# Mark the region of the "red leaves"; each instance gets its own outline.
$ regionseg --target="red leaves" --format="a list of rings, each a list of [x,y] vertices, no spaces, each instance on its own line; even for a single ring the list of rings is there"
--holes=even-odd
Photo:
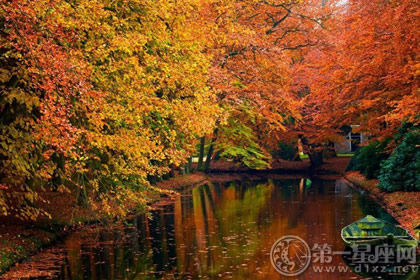
[[[257,3],[253,1],[219,2],[206,9],[205,15],[210,23],[215,22],[216,35],[212,39],[216,42],[212,45],[214,57],[214,66],[211,70],[211,84],[218,94],[220,104],[225,110],[224,116],[232,114],[234,118],[238,118],[238,113],[244,106],[252,113],[250,119],[241,119],[247,126],[251,127],[262,145],[267,147],[277,146],[279,139],[284,138],[287,124],[291,119],[300,121],[299,101],[289,84],[292,74],[290,65],[299,60],[301,52],[319,41],[317,28],[320,28],[320,20],[324,12],[320,5],[311,1],[273,1]]]
[[[298,71],[297,80],[301,88],[307,85],[310,89],[310,93],[305,99],[305,107],[309,116],[308,120],[314,125],[321,127],[320,134],[324,134],[328,130],[333,131],[344,125],[360,124],[362,131],[366,131],[373,136],[379,136],[391,133],[399,127],[402,121],[414,121],[420,109],[420,100],[418,90],[419,84],[415,68],[418,62],[417,54],[419,50],[419,33],[416,17],[418,13],[415,1],[407,0],[394,2],[372,1],[349,1],[345,6],[345,10],[336,13],[325,23],[329,28],[323,32],[323,43],[307,52],[305,58]]]
[[[49,8],[54,9],[58,2],[43,3],[42,1],[36,3],[28,0],[24,1],[2,1],[1,5],[7,12],[6,22],[8,42],[12,42],[13,47],[21,56],[21,63],[26,66],[28,77],[28,88],[24,91],[35,90],[40,97],[39,111],[41,115],[34,129],[34,137],[42,141],[58,152],[65,153],[74,148],[79,136],[79,129],[72,124],[71,119],[74,114],[73,102],[76,100],[81,101],[84,92],[89,92],[91,88],[86,71],[87,63],[81,60],[77,61],[68,47],[69,43],[76,40],[74,32],[65,29],[61,24],[57,24],[52,14],[45,13],[45,5],[51,6]],[[45,14],[38,14],[41,9]]]

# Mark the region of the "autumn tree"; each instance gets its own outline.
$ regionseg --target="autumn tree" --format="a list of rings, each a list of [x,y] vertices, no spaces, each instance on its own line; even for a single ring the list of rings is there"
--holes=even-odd
[[[393,134],[404,122],[419,123],[418,113],[420,108],[418,68],[419,34],[417,21],[418,11],[416,2],[411,0],[395,1],[353,1],[330,3],[335,13],[323,23],[321,43],[302,54],[301,63],[296,65],[294,77],[292,83],[295,91],[301,93],[302,109],[304,120],[295,131],[301,131],[308,143],[322,146],[341,137],[341,128],[346,125],[358,124],[360,131],[375,138],[381,138]]]
[[[206,33],[212,34],[209,49],[213,56],[213,66],[211,70],[211,86],[216,92],[218,102],[224,113],[218,119],[218,128],[212,136],[207,161],[211,158],[213,150],[229,158],[240,159],[248,166],[262,168],[270,164],[269,150],[278,145],[290,123],[300,119],[296,94],[289,89],[290,67],[296,57],[295,52],[317,44],[315,28],[320,26],[323,13],[318,1],[261,1],[245,0],[243,1],[221,2],[208,2],[203,16],[206,20],[205,26],[211,30]],[[211,148],[214,143],[215,149]]]
[[[22,218],[34,218],[40,213],[36,203],[42,190],[67,191],[112,215],[123,215],[129,206],[145,205],[152,189],[147,178],[169,172],[169,165],[181,165],[192,153],[198,138],[212,130],[216,111],[211,90],[207,85],[210,60],[204,52],[204,34],[197,24],[201,2],[193,0],[177,1],[82,1],[29,1],[1,1],[1,93],[0,152],[2,159],[0,170],[1,185],[0,202],[4,213],[18,211]]]
[[[81,157],[77,154],[78,144],[82,131],[73,120],[88,98],[95,95],[87,78],[88,72],[87,65],[72,57],[69,46],[74,43],[76,36],[74,32],[68,31],[60,24],[56,24],[51,12],[54,7],[53,3],[41,1],[0,1],[1,17],[1,87],[1,120],[0,124],[1,134],[1,145],[0,152],[2,160],[0,168],[2,186],[1,203],[3,213],[18,211],[23,218],[38,216],[40,210],[34,207],[27,207],[35,204],[38,198],[37,192],[61,175],[55,172],[61,164],[61,158],[70,158],[76,161]],[[7,200],[14,202],[6,205]]]

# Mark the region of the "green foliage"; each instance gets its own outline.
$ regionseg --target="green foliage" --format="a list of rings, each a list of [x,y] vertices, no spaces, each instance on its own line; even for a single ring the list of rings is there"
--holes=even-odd
[[[380,163],[388,157],[387,147],[390,141],[389,137],[383,141],[377,141],[373,142],[366,146],[360,148],[356,151],[349,164],[346,170],[358,170],[363,174],[369,179],[375,178],[379,175]]]
[[[339,153],[338,152],[337,157],[353,157],[354,155],[354,153]]]
[[[392,153],[388,159],[382,162],[381,167],[378,186],[381,190],[390,191],[420,191],[420,150],[418,146],[420,142],[420,130],[418,129],[407,132],[403,140]]]
[[[255,169],[263,169],[267,167],[270,157],[258,143],[252,129],[243,122],[235,118],[231,118],[227,120],[227,125],[223,126],[220,130],[218,141],[216,144],[216,151],[220,151],[220,157],[235,160],[241,162],[246,166]]]
[[[298,152],[297,147],[293,145],[283,142],[281,142],[280,141],[278,150],[272,152],[272,156],[275,157],[277,157],[286,160],[293,160],[295,159]]]

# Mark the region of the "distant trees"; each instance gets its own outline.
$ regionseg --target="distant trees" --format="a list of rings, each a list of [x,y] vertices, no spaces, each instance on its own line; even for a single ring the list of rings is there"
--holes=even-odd
[[[324,21],[320,43],[303,54],[301,63],[296,64],[296,75],[293,81],[296,90],[302,93],[304,121],[301,129],[305,131],[312,143],[336,139],[343,125],[360,124],[360,130],[374,137],[382,138],[395,133],[404,121],[414,123],[419,123],[420,96],[418,87],[419,83],[419,31],[417,22],[418,4],[412,0],[393,1],[363,0],[336,4],[330,17]]]
[[[297,57],[295,53],[318,43],[317,33],[323,14],[322,7],[315,1],[264,1],[242,0],[240,1],[211,1],[207,2],[203,18],[207,19],[205,26],[209,29],[209,50],[213,58],[210,73],[210,84],[214,90],[221,112],[218,119],[218,132],[207,136],[214,139],[215,144],[212,151],[222,157],[238,160],[248,167],[263,168],[269,166],[271,159],[269,151],[278,147],[278,142],[284,138],[290,124],[300,119],[299,101],[290,89],[291,67]],[[207,158],[209,162],[213,153],[209,153]]]
[[[329,144],[342,138],[340,128],[346,125],[357,124],[360,131],[380,140],[395,133],[404,121],[418,124],[420,104],[419,85],[419,58],[419,33],[417,21],[418,5],[415,1],[409,0],[395,1],[364,0],[360,1],[328,1],[328,17],[322,18],[322,28],[319,28],[319,40],[316,46],[302,50],[300,58],[293,66],[291,88],[298,94],[301,104],[302,121],[296,123],[293,130],[305,140],[306,152],[310,154],[317,154]]]

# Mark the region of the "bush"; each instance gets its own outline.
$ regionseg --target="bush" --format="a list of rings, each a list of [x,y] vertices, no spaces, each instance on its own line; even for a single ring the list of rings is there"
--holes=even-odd
[[[403,140],[392,153],[388,159],[381,164],[381,168],[378,187],[382,190],[389,191],[420,191],[420,150],[417,146],[420,142],[420,130],[416,129],[407,133],[406,134]]]
[[[369,179],[377,178],[378,177],[381,164],[382,161],[388,158],[389,154],[386,150],[387,146],[391,139],[386,139],[383,141],[377,141],[373,142],[366,146],[361,147],[356,151],[347,168],[347,170],[358,170]]]
[[[272,152],[272,156],[275,158],[280,158],[286,160],[294,160],[299,157],[297,157],[298,149],[294,146],[290,144],[288,144],[284,142],[281,142],[280,141],[278,150]]]

